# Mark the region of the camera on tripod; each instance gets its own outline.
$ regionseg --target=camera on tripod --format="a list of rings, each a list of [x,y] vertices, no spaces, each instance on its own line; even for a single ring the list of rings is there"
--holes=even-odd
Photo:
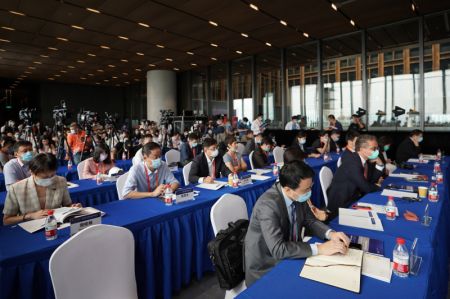
[[[98,113],[97,112],[87,111],[83,111],[83,110],[77,114],[77,120],[78,124],[82,127],[88,132],[90,132],[92,129],[93,124],[97,121],[98,115]]]
[[[171,110],[160,110],[161,116],[160,121],[160,125],[165,126],[172,124],[174,116],[175,116],[175,112]]]
[[[53,110],[53,118],[57,124],[62,124],[65,120],[67,117],[67,108],[66,104],[64,100],[62,100],[59,106],[55,106]]]
[[[33,113],[36,112],[36,108],[25,108],[19,111],[19,119],[23,121],[24,121],[25,125],[27,126],[31,126],[31,121],[33,117]]]
[[[109,112],[105,112],[105,116],[104,120],[106,125],[110,125],[114,126],[117,121],[117,119],[118,117],[116,113],[113,117],[113,115],[108,113]]]

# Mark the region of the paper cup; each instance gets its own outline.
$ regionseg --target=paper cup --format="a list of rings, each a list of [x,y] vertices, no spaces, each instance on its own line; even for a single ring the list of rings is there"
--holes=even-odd
[[[418,193],[420,198],[426,198],[427,196],[427,194],[428,188],[423,186],[419,186],[418,189]]]

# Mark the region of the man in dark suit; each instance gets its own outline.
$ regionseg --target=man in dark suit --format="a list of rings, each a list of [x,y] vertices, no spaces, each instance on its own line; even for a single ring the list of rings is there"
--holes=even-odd
[[[259,145],[261,142],[262,138],[262,134],[258,132],[254,134],[254,138],[248,139],[247,142],[245,146],[244,155],[248,155],[253,151],[256,149],[256,145]]]
[[[396,161],[399,163],[405,162],[411,158],[418,158],[421,152],[420,144],[423,139],[423,132],[420,130],[413,130],[409,135],[409,137],[405,139],[401,142],[397,148],[396,155]]]
[[[362,196],[367,193],[378,191],[380,186],[379,181],[383,173],[384,167],[378,156],[379,154],[377,140],[375,136],[366,134],[358,137],[355,147],[355,152],[348,155],[336,172],[329,188],[327,192],[329,201],[327,207],[331,212],[331,218],[337,216],[339,208],[346,208],[354,201],[358,200]]]
[[[318,254],[329,255],[337,253],[346,254],[349,243],[348,236],[340,232],[335,232],[315,218],[307,202],[311,194],[311,188],[314,171],[302,161],[293,161],[284,165],[279,174],[280,181],[274,185],[259,198],[253,210],[245,241],[245,265],[246,285],[249,286],[275,266],[281,259],[303,258]],[[301,232],[303,227],[309,229],[312,234],[320,238],[331,240],[320,244],[309,244],[302,241]]]
[[[230,172],[223,161],[222,156],[218,155],[217,140],[210,138],[206,138],[203,142],[203,154],[196,156],[192,161],[191,169],[189,173],[189,182],[194,184],[199,183],[213,183],[215,179],[221,177],[221,176],[226,177]]]
[[[350,154],[354,153],[355,151],[355,147],[357,138],[361,135],[360,134],[358,131],[350,130],[352,131],[348,131],[346,135],[346,147],[344,151],[342,152],[341,157],[341,162],[343,163],[348,156],[352,156]]]
[[[183,166],[187,164],[193,160],[196,156],[201,154],[202,149],[198,143],[199,138],[197,134],[195,133],[190,133],[186,142],[182,143],[180,147],[180,161]]]
[[[273,147],[273,141],[268,137],[264,137],[262,140],[261,144],[257,147],[253,153],[252,160],[254,168],[258,169],[259,168],[263,168],[270,165],[269,158],[269,153],[270,151]]]

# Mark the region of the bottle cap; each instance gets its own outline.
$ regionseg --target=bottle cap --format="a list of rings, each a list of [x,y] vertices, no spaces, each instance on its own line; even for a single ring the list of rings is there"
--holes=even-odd
[[[48,216],[50,216],[54,214],[54,210],[51,209],[47,211]]]
[[[397,244],[404,245],[405,244],[405,240],[402,238],[397,238],[396,240]]]
[[[388,196],[388,200],[394,200],[394,197],[392,196]]]

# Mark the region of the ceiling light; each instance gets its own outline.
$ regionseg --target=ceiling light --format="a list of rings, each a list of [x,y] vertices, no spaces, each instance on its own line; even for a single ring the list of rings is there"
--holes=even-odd
[[[114,76],[111,78],[116,79],[119,77]]]
[[[32,72],[28,71],[24,71],[24,73],[28,74],[32,74]]]
[[[248,38],[248,34],[242,33],[241,32],[241,36]]]
[[[95,57],[96,55],[91,53],[87,53],[88,56]]]
[[[219,24],[213,21],[209,21],[209,25],[210,24],[217,27],[218,25]]]
[[[134,81],[141,81],[137,78],[135,78]]]
[[[136,52],[137,55],[144,56],[144,53],[138,52]]]
[[[129,84],[129,82],[127,81],[125,82],[123,83],[125,84]]]
[[[17,80],[23,80],[23,78],[17,78]]]
[[[333,10],[337,11],[338,10],[337,6],[333,3],[332,2],[331,6]]]
[[[97,72],[104,72],[104,70],[100,69],[98,69]]]
[[[309,38],[309,34],[305,32],[303,34],[304,37]]]
[[[173,68],[174,71],[179,71],[179,68]]]
[[[146,28],[151,27],[149,25],[145,23],[140,22],[137,24],[143,27],[148,27]]]
[[[160,48],[164,48],[164,46],[159,44],[157,44],[156,47]]]
[[[102,84],[99,82],[94,83],[97,85],[98,85]]]
[[[129,40],[129,38],[124,36],[118,36],[119,39],[128,40]]]
[[[285,26],[287,26],[288,25],[286,21],[282,20],[280,20],[280,23]]]
[[[90,73],[89,72],[88,76],[94,76],[94,74]]]
[[[209,44],[213,47],[218,47],[218,45],[213,43]]]
[[[414,3],[411,3],[411,8],[414,13],[416,11],[416,7]]]
[[[34,69],[32,70],[37,69],[35,67],[31,66],[27,68],[30,69]]]
[[[270,47],[272,46],[272,44],[268,42],[267,42],[264,44]]]
[[[6,52],[6,50],[4,49],[0,49],[0,52]]]
[[[252,4],[249,4],[250,8],[251,8],[256,11],[260,10],[259,9],[256,5]]]
[[[350,20],[350,24],[353,26],[355,26],[355,22],[352,20]]]
[[[42,54],[41,53],[40,57],[47,58],[50,56]]]
[[[4,39],[0,39],[1,42],[8,42],[9,43],[11,41]]]
[[[88,78],[84,77],[80,77],[81,80],[86,80]]]
[[[109,64],[108,67],[113,68],[115,68],[115,65]]]
[[[157,66],[154,64],[148,64],[148,66],[153,67]]]
[[[91,12],[100,14],[100,11],[92,8],[87,8],[85,9]]]
[[[125,59],[121,59],[121,61],[126,63],[127,62],[129,61]]]
[[[106,79],[102,80],[105,82],[109,82],[110,81]]]
[[[170,58],[166,58],[165,60],[171,62],[174,60]]]
[[[234,51],[238,54],[242,54],[242,52],[238,50]]]
[[[217,61],[217,58],[213,57],[211,57],[211,60]]]
[[[37,64],[42,64],[42,63],[38,61],[35,61],[32,63]]]
[[[85,61],[81,60],[77,60],[78,63],[85,63]]]
[[[50,77],[49,76],[48,80],[53,80],[51,81],[56,80],[54,78]]]
[[[122,75],[127,76],[129,74],[127,73],[122,73]]]
[[[60,37],[57,37],[57,39],[63,41],[67,42],[68,40],[68,39]]]
[[[101,45],[100,44],[100,48],[104,49],[108,49],[109,51],[110,47],[109,46]]]
[[[62,70],[59,72],[63,73],[67,73],[67,71],[66,70]]]
[[[194,55],[194,53],[189,51],[185,53],[189,55]]]
[[[191,63],[191,66],[197,66],[197,64],[195,63]]]
[[[49,50],[57,51],[58,49],[54,47],[48,47]]]
[[[62,75],[56,74],[55,73],[54,77],[60,77]]]
[[[68,65],[67,67],[71,69],[74,69],[76,67],[74,66]]]
[[[20,12],[14,11],[9,11],[10,13],[21,16],[25,16],[25,14]]]
[[[72,28],[80,30],[84,30],[84,28],[80,26],[75,25],[71,25]]]
[[[10,27],[2,26],[1,28],[6,30],[13,31],[16,29]]]
[[[143,71],[142,70],[138,68],[134,69],[139,72]]]

